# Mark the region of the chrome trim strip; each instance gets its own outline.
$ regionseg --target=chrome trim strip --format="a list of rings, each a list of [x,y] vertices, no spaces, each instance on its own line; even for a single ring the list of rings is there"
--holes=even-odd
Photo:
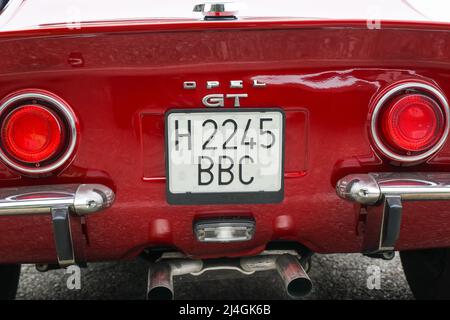
[[[115,198],[114,192],[109,188],[103,185],[97,184],[71,184],[67,185],[58,185],[38,186],[11,188],[4,188],[0,189],[0,216],[27,215],[34,215],[51,214],[52,209],[64,207],[68,208],[75,214],[80,216],[95,213],[111,206]]]
[[[373,111],[371,118],[370,132],[377,147],[385,156],[387,156],[393,160],[404,162],[414,162],[426,159],[439,150],[443,145],[448,137],[450,125],[449,126],[450,116],[449,105],[444,95],[438,90],[430,85],[414,82],[409,82],[407,83],[401,84],[393,88],[383,95],[383,96],[377,103]],[[401,156],[389,150],[382,142],[376,130],[379,112],[387,100],[388,100],[394,95],[401,91],[407,90],[408,89],[422,89],[430,93],[439,99],[444,110],[445,115],[444,115],[446,123],[443,136],[433,148],[422,154],[414,156]]]
[[[13,168],[20,172],[32,174],[47,173],[56,169],[63,165],[70,157],[73,153],[75,149],[77,141],[77,133],[75,116],[72,112],[70,108],[58,99],[46,94],[38,92],[26,92],[28,93],[19,94],[10,98],[0,106],[0,114],[13,103],[21,100],[34,99],[38,99],[43,100],[55,106],[65,117],[69,124],[70,138],[71,139],[66,151],[57,161],[47,166],[36,168],[32,168],[21,165],[13,161],[0,149],[0,159]]]

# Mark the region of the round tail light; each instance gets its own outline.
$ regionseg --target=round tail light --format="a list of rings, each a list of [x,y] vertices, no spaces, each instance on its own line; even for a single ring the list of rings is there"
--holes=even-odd
[[[447,101],[443,95],[435,88],[421,83],[409,83],[394,88],[384,95],[378,102],[373,112],[371,129],[373,138],[377,147],[384,155],[393,160],[404,162],[414,162],[426,159],[438,151],[445,141],[449,131],[449,113]]]
[[[64,127],[62,122],[56,114],[44,107],[37,105],[25,105],[12,111],[4,120],[1,132],[1,137],[2,143],[8,153],[18,160],[28,163],[40,163],[56,155],[63,145],[64,139]]]
[[[0,106],[0,121],[1,125],[0,136],[0,158],[14,169],[24,173],[45,173],[53,171],[65,163],[74,151],[76,139],[76,124],[72,111],[61,101],[53,96],[40,93],[27,93],[12,97]]]

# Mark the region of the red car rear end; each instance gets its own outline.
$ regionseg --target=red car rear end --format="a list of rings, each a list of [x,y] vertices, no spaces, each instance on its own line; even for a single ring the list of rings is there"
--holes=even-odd
[[[450,156],[448,98],[450,94],[450,38],[448,21],[425,20],[406,7],[383,20],[369,20],[356,9],[352,17],[307,18],[321,11],[315,6],[305,13],[290,13],[301,18],[246,17],[237,12],[202,6],[206,18],[134,18],[137,7],[114,8],[107,14],[80,1],[80,12],[99,18],[72,23],[57,3],[47,2],[56,9],[37,22],[30,17],[40,6],[29,2],[11,1],[1,14],[4,31],[0,32],[0,117],[2,128],[0,161],[0,264],[27,263],[64,266],[99,261],[133,259],[140,255],[155,262],[153,272],[167,278],[160,287],[150,282],[149,297],[170,297],[172,276],[231,267],[245,273],[277,267],[293,297],[307,293],[311,284],[303,268],[312,253],[362,252],[377,257],[388,258],[395,251],[450,247],[449,203],[450,195]],[[294,268],[294,275],[286,275],[287,268]],[[141,10],[149,10],[151,4],[142,5]]]

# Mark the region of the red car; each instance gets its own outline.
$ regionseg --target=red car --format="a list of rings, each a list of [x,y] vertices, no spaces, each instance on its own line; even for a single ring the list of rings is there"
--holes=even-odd
[[[313,253],[362,253],[371,257],[389,259],[399,250],[407,279],[417,298],[450,298],[450,163],[449,118],[450,76],[450,17],[444,3],[431,5],[429,1],[387,1],[374,5],[368,1],[277,1],[207,2],[194,5],[189,1],[44,0],[40,1],[1,0],[0,23],[0,297],[14,298],[22,262],[36,264],[41,271],[91,262],[134,259],[139,256],[151,261],[147,296],[151,299],[173,298],[173,276],[231,269],[247,274],[276,268],[292,297],[304,296],[313,286],[305,270]]]

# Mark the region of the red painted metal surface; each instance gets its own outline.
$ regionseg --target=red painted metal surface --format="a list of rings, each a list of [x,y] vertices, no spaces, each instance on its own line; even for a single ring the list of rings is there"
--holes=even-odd
[[[80,255],[91,261],[132,258],[148,246],[173,246],[189,255],[199,257],[237,256],[259,253],[269,241],[282,239],[296,241],[320,253],[361,251],[362,235],[357,232],[358,218],[354,205],[338,198],[333,187],[337,180],[347,174],[378,171],[450,171],[450,142],[429,162],[411,167],[399,167],[382,161],[372,148],[368,130],[368,118],[372,99],[385,88],[397,82],[413,80],[433,84],[450,97],[450,34],[446,26],[392,23],[379,30],[367,30],[365,23],[291,23],[287,29],[285,22],[246,22],[225,27],[216,22],[211,29],[203,30],[195,23],[191,30],[188,24],[169,27],[140,25],[126,28],[120,26],[94,27],[78,30],[40,30],[5,33],[0,36],[0,98],[21,89],[36,88],[52,92],[66,101],[77,115],[80,127],[80,138],[76,156],[67,167],[56,175],[38,178],[22,177],[0,164],[0,187],[36,184],[75,183],[103,183],[115,190],[117,198],[111,209],[86,218],[84,228],[76,221],[74,234]],[[241,102],[241,107],[281,107],[287,113],[286,144],[285,200],[281,203],[265,205],[235,205],[171,206],[165,201],[163,113],[172,108],[201,108],[201,98],[208,93],[228,93],[233,91],[248,93],[249,97]],[[56,260],[49,217],[0,217],[0,262],[51,262]],[[450,209],[448,202],[406,204],[398,249],[450,246]],[[254,240],[244,243],[214,244],[197,242],[192,231],[193,221],[199,217],[252,216],[257,223]],[[225,82],[239,79],[244,81],[244,89],[229,89],[226,85],[210,91],[203,84],[208,80]],[[200,84],[196,90],[183,90],[183,81],[194,81]],[[253,88],[250,84],[254,79],[267,83],[267,88]]]

